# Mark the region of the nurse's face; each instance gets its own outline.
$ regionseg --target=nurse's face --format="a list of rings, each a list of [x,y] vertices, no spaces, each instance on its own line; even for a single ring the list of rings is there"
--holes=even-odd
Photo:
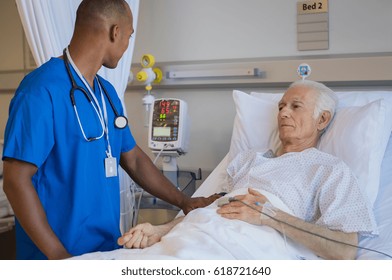
[[[128,9],[128,16],[125,16],[120,19],[111,32],[113,32],[113,40],[110,47],[109,53],[105,62],[103,65],[108,68],[115,68],[126,50],[128,48],[131,37],[134,32],[133,25],[133,18],[132,13],[130,9]]]

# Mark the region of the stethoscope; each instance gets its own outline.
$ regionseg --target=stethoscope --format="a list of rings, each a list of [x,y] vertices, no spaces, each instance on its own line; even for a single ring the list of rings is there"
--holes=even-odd
[[[126,127],[128,123],[128,119],[124,116],[119,114],[114,105],[108,93],[104,87],[99,77],[96,77],[98,82],[99,87],[101,92],[101,96],[103,109],[103,114],[98,102],[98,101],[92,92],[89,86],[73,62],[69,54],[68,47],[63,52],[63,56],[66,69],[72,84],[72,89],[71,87],[70,94],[71,102],[75,112],[82,134],[86,141],[90,142],[102,138],[106,132],[108,137],[108,128],[105,122],[107,122],[107,118],[106,103],[104,98],[101,91],[103,91],[115,115],[114,126],[119,129],[122,129]],[[74,95],[77,90],[81,91],[85,96],[93,108],[97,115],[100,121],[102,128],[102,132],[99,136],[95,137],[86,137],[77,109],[76,103]],[[73,76],[70,67],[70,63],[78,75],[85,84],[85,85],[90,92],[89,94],[82,86],[78,86]]]

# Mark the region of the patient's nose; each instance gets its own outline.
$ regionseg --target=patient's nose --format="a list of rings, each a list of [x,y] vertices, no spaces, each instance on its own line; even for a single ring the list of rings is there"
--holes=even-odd
[[[280,109],[278,116],[280,118],[286,118],[290,116],[290,113],[287,107],[284,107]]]

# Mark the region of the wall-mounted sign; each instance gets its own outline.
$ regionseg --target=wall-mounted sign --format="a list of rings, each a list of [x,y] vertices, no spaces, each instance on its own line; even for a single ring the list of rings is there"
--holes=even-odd
[[[298,2],[297,5],[297,14],[307,14],[324,13],[328,13],[328,0],[320,0],[318,1],[306,1]]]
[[[322,50],[329,49],[329,23],[328,4],[328,0],[321,0],[317,1],[301,1],[297,3],[297,40],[298,50],[302,51],[311,50]]]

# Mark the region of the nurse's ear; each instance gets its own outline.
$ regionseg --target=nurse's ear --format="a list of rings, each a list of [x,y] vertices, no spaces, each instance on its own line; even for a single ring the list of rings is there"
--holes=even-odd
[[[110,41],[113,42],[115,41],[119,34],[119,26],[116,24],[115,24],[110,27],[109,35],[110,37]]]

